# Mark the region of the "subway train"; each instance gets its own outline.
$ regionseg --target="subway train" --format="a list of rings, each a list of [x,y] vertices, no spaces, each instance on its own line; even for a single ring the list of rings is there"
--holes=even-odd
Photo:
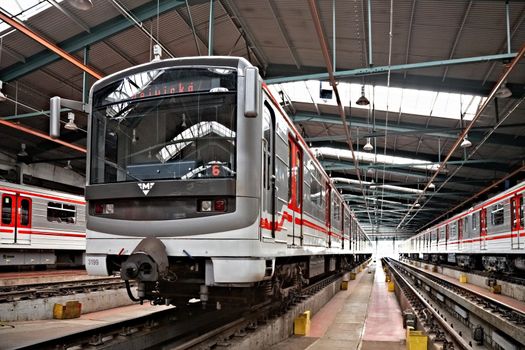
[[[127,69],[97,81],[91,89],[86,200],[88,205],[86,266],[88,273],[95,275],[119,274],[126,281],[135,280],[138,284],[137,292],[127,289],[132,299],[180,305],[193,297],[205,304],[249,302],[270,297],[283,298],[326,275],[351,268],[371,255],[371,242],[293,124],[262,81],[256,68],[243,58],[227,57],[190,57],[155,61]]]
[[[83,197],[73,195],[40,188],[34,186],[15,184],[1,181],[0,186],[1,213],[0,230],[0,267],[43,266],[82,266],[86,244],[85,239],[85,202]]]
[[[437,263],[441,262],[449,264],[455,264],[466,269],[482,269],[493,272],[503,272],[510,273],[520,271],[525,271],[525,224],[524,211],[525,181],[499,194],[420,233],[402,243],[401,255],[411,258],[416,258]]]

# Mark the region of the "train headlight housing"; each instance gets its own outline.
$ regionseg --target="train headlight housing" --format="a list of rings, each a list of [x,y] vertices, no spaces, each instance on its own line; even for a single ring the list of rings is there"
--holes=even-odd
[[[96,203],[94,206],[94,214],[98,215],[105,214],[110,214],[108,215],[114,214],[114,204],[112,203]]]
[[[212,201],[210,200],[202,200],[200,204],[200,211],[205,212],[210,212],[212,209]]]

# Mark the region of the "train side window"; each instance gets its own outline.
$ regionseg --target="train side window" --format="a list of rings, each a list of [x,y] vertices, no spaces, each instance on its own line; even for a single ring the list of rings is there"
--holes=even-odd
[[[478,232],[478,230],[479,212],[472,214],[471,228],[471,232],[474,233]]]
[[[265,103],[263,113],[263,144],[264,148],[263,153],[263,180],[264,186],[268,191],[271,187],[272,165],[273,143],[274,143],[273,136],[274,132],[273,121],[273,113],[270,109],[267,103]]]
[[[504,224],[504,208],[503,204],[496,204],[492,206],[491,215],[491,222],[493,226],[496,226]]]
[[[13,204],[12,197],[5,195],[3,195],[2,200],[2,224],[6,225],[10,225],[12,222]]]
[[[75,224],[76,220],[76,208],[74,205],[70,205],[62,203],[54,202],[49,202],[47,209],[47,220],[50,222],[66,223],[71,224]]]
[[[30,201],[27,199],[22,199],[20,203],[20,225],[26,226],[29,224],[30,220],[30,214],[29,216],[30,208]]]

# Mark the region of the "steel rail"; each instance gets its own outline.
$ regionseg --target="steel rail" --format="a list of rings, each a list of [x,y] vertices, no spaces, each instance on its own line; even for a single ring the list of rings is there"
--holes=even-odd
[[[442,279],[428,272],[398,261],[393,261],[392,263],[399,266],[415,276],[428,286],[443,295],[481,320],[510,336],[516,341],[525,345],[525,314],[520,310],[512,306],[495,299],[479,293],[457,284]]]
[[[509,75],[518,64],[525,54],[525,45],[523,45],[514,59],[513,59],[508,67],[500,77],[487,98],[477,111],[473,118],[456,140],[445,158],[441,163],[438,168],[430,178],[423,189],[423,193],[418,196],[396,228],[399,229],[410,214],[429,187],[445,166],[448,161],[459,146],[470,130],[480,117],[494,97],[499,88],[506,80]]]
[[[471,349],[471,347],[449,324],[423,297],[412,285],[406,278],[402,276],[400,272],[391,264],[390,259],[385,259],[390,271],[394,272],[396,280],[401,281],[405,284],[418,299],[420,303],[424,305],[426,309],[430,311],[434,317],[441,325],[453,339],[457,344],[461,346],[464,350]]]
[[[310,12],[316,30],[319,42],[325,63],[328,72],[329,80],[335,94],[339,113],[346,136],[346,140],[351,152],[353,161],[355,165],[356,172],[362,194],[365,199],[365,204],[370,224],[373,225],[370,215],[366,193],[362,183],[358,159],[355,154],[351,135],[346,122],[346,117],[340,96],[337,86],[337,82],[335,78],[330,56],[326,39],[323,31],[319,13],[317,6],[316,0],[308,0]]]
[[[432,280],[439,283],[443,283],[446,285],[451,286],[455,288],[463,290],[468,293],[474,295],[479,298],[484,299],[491,303],[498,304],[501,308],[506,308],[521,315],[525,320],[525,315],[524,311],[517,308],[504,302],[491,297],[480,293],[474,290],[468,289],[467,287],[445,280],[441,279],[437,276],[434,275],[429,272],[413,266],[401,261],[395,261],[395,263],[399,264],[421,275],[423,275]]]

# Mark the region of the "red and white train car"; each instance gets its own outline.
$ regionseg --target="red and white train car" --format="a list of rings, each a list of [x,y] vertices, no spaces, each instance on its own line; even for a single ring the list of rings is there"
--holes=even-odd
[[[515,269],[525,270],[525,221],[524,217],[525,205],[525,183],[521,183],[483,202],[408,239],[403,245],[402,253],[414,257],[419,254],[421,258],[431,260],[435,262],[446,260],[450,263],[456,263],[460,266],[473,268],[480,263],[486,270],[495,271],[511,271]]]
[[[1,217],[0,224],[0,266],[43,265],[57,265],[61,264],[74,265],[83,265],[83,257],[85,249],[85,202],[83,197],[49,190],[31,186],[0,182]]]

